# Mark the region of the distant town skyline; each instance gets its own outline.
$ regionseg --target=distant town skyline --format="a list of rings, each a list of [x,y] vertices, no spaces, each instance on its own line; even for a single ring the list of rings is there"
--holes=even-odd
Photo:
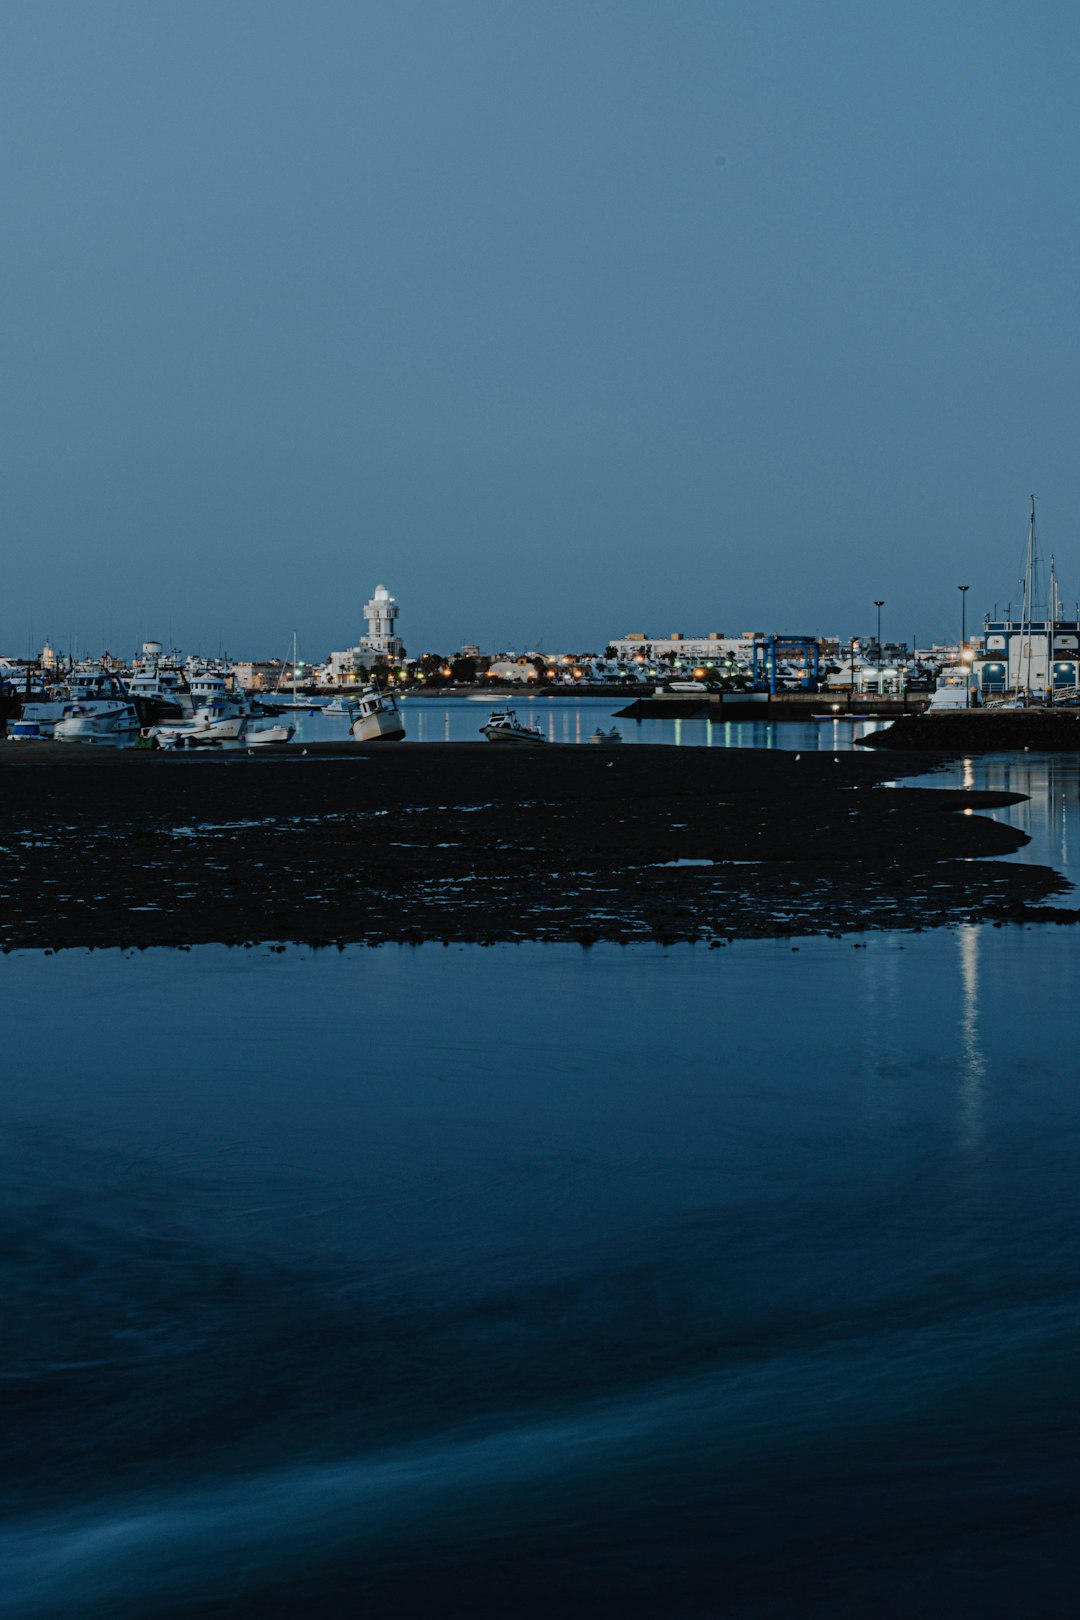
[[[24,655],[29,642],[131,651],[147,638],[255,658],[285,655],[295,628],[314,657],[357,639],[366,596],[383,579],[402,604],[401,636],[409,652],[462,645],[591,647],[630,630],[872,632],[879,598],[886,638],[940,640],[958,635],[960,583],[969,583],[968,624],[1015,595],[1032,489],[1067,603],[1080,595],[1075,279],[1080,223],[1073,200],[1080,14],[1068,4],[869,7],[860,2],[596,0],[594,5],[415,4],[225,0],[213,7],[144,7],[133,0],[55,1],[0,16],[0,140],[4,154],[3,563],[0,653]]]

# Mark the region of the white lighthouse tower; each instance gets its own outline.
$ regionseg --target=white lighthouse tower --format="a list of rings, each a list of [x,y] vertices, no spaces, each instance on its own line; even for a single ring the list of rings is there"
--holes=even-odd
[[[363,613],[368,625],[367,634],[361,639],[360,646],[363,651],[387,658],[399,658],[403,651],[402,641],[395,635],[395,623],[400,611],[397,602],[389,593],[384,585],[378,584],[375,589],[373,596],[364,606]]]

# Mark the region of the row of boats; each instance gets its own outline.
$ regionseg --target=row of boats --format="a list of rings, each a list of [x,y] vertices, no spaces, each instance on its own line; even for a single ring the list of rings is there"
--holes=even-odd
[[[211,669],[186,676],[173,667],[161,666],[137,671],[127,683],[114,674],[100,671],[74,672],[64,684],[22,699],[17,716],[7,726],[11,740],[30,741],[42,739],[117,745],[141,743],[164,749],[238,743],[261,746],[288,743],[297,729],[277,705],[265,705],[242,690],[233,680]],[[355,741],[401,740],[406,733],[393,695],[366,686],[338,703]]]
[[[185,671],[164,663],[141,667],[128,680],[100,669],[73,671],[64,683],[20,695],[18,714],[7,724],[8,736],[15,741],[51,740],[175,749],[221,745],[267,746],[288,743],[297,732],[288,710],[318,708],[326,717],[341,716],[355,742],[394,741],[405,738],[405,729],[394,694],[368,685],[325,704],[264,702],[243,690],[231,676],[213,668]],[[514,708],[494,709],[480,733],[492,743],[530,746],[545,745],[548,740],[540,726],[520,719]],[[615,727],[607,731],[598,728],[588,742],[605,746],[622,742]]]

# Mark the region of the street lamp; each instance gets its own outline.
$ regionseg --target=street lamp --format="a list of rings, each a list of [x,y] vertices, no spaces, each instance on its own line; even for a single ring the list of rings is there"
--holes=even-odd
[[[970,587],[966,584],[962,584],[958,588],[961,595],[961,626],[960,659],[963,664],[964,658],[966,634],[966,594]],[[970,668],[965,668],[965,708],[970,707]]]
[[[879,687],[880,685],[880,672],[882,661],[881,630],[881,609],[884,604],[884,599],[875,599],[875,606],[877,610],[877,658],[879,670]]]

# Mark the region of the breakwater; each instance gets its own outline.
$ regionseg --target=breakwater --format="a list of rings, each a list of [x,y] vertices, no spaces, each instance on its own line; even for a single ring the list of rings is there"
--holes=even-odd
[[[911,715],[860,740],[860,745],[868,748],[950,754],[1034,750],[1049,752],[1071,752],[1080,750],[1080,710],[1013,710],[973,709],[922,715]]]
[[[709,717],[715,720],[741,719],[762,720],[807,720],[815,716],[857,716],[861,718],[898,718],[920,711],[928,700],[928,693],[921,692],[879,698],[854,696],[850,693],[810,692],[703,692],[699,695],[661,692],[640,696],[616,712],[616,718],[632,719]]]

